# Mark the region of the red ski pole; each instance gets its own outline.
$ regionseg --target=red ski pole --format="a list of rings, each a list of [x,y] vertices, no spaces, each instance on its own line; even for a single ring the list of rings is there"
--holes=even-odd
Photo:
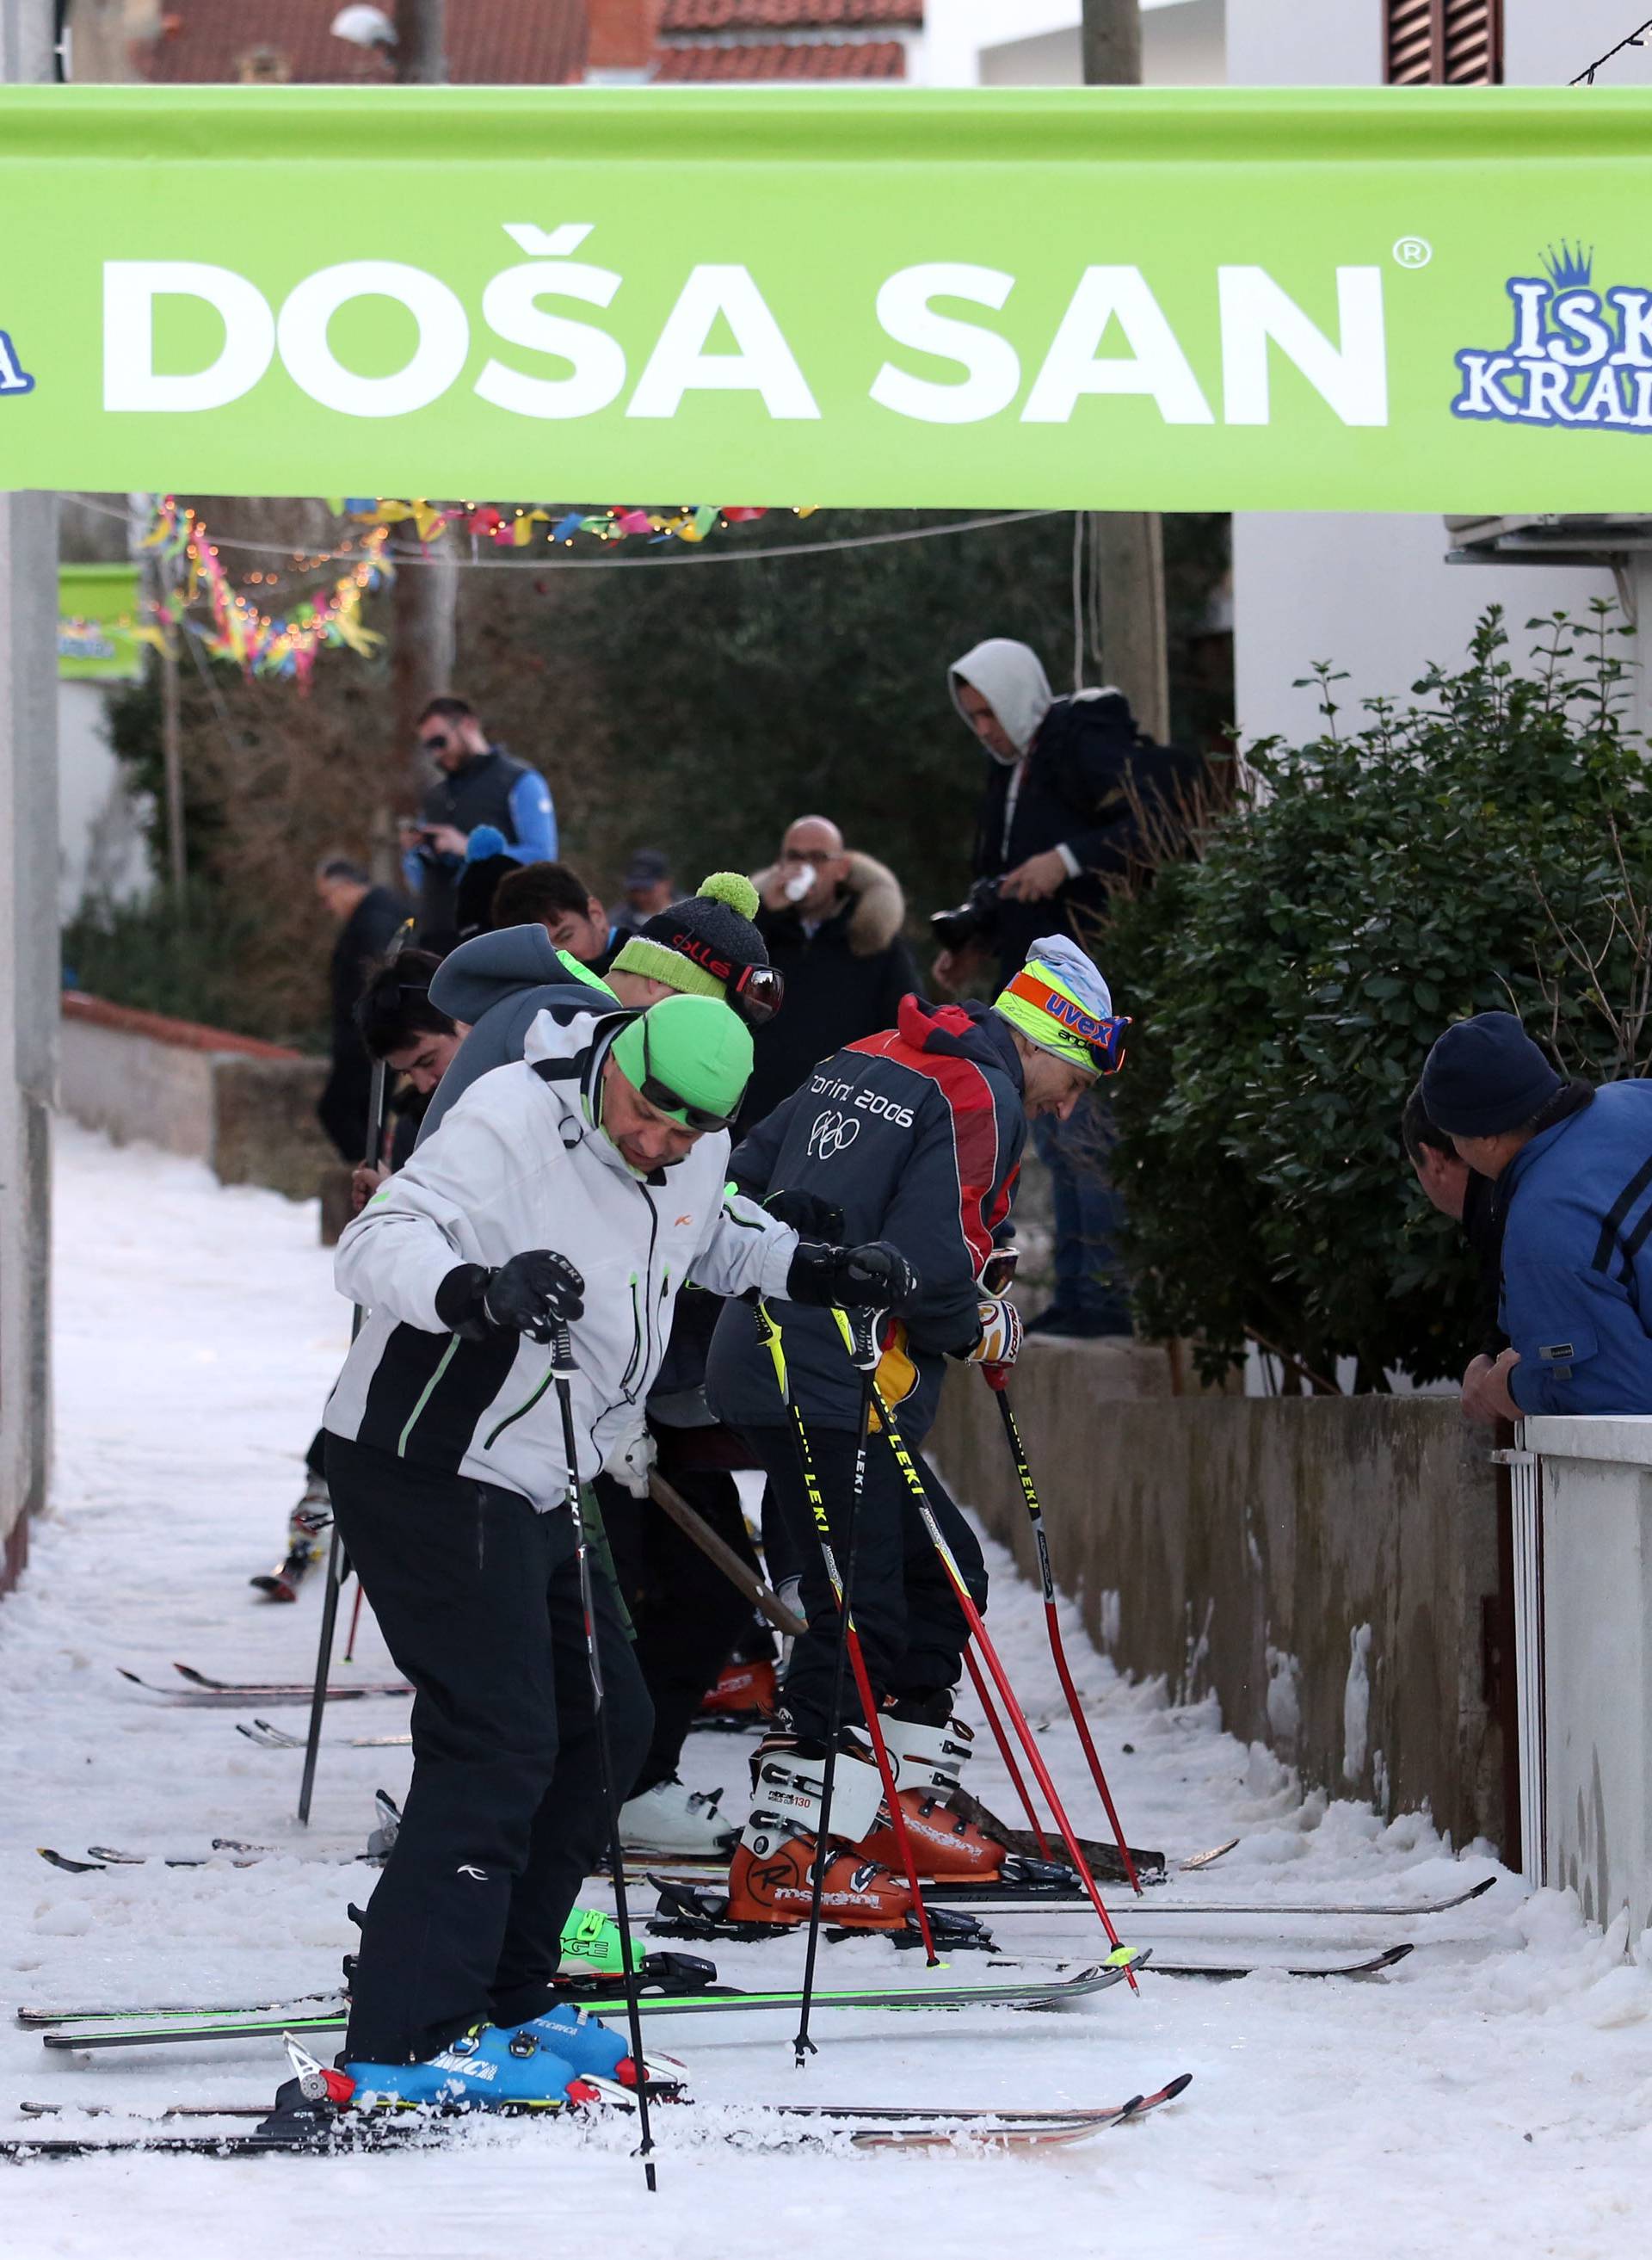
[[[976,1692],[1042,1857],[1048,1859],[1049,1849],[1040,1820],[1032,1802],[1012,1750],[993,1704],[984,1677],[971,1648],[966,1647],[964,1657]]]
[[[1072,1863],[1116,1955],[1126,1952],[1093,1878],[1027,1721],[954,1555],[936,1520],[922,1479],[880,1391],[876,1401],[884,1433],[905,1478],[919,1518],[954,1591],[969,1629],[992,1677]],[[1127,1959],[1124,1962],[1125,1975],[1134,1992],[1141,1989]]]
[[[819,1546],[822,1563],[839,1613],[846,1651],[878,1768],[929,1968],[939,1966],[927,1909],[922,1894],[905,1815],[858,1634],[836,1564],[827,1515],[801,1412],[789,1385],[780,1329],[761,1299],[755,1306],[760,1341],[769,1350],[782,1397],[790,1411],[805,1489]],[[837,1319],[854,1356],[854,1340],[840,1312]],[[823,1870],[827,1850],[823,1842],[818,1850],[818,1867]]]
[[[354,1644],[363,1601],[363,1589],[358,1576],[356,1594],[354,1602],[346,1649],[342,1660],[346,1663],[353,1663]]]
[[[1057,1600],[1042,1511],[1007,1391],[1007,1371],[1004,1367],[983,1367],[984,1378],[995,1394],[1031,1523],[1039,1563],[1049,1644],[1065,1699],[1133,1890],[1139,1895],[1143,1889],[1069,1668],[1058,1620]]]

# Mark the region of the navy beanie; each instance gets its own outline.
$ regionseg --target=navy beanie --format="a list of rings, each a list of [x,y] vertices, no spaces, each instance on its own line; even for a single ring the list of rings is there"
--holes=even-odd
[[[1489,1011],[1453,1025],[1434,1042],[1421,1073],[1421,1093],[1428,1116],[1446,1134],[1477,1137],[1498,1135],[1525,1126],[1563,1087],[1563,1079],[1512,1013]]]

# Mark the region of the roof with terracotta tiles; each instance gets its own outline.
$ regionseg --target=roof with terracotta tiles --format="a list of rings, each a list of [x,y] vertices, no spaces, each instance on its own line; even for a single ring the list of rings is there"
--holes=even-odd
[[[747,31],[814,31],[879,28],[888,26],[919,28],[924,21],[924,0],[665,0],[660,30],[666,35]]]
[[[163,83],[232,82],[250,77],[283,79],[297,83],[382,82],[392,74],[383,55],[331,35],[340,0],[174,0],[165,13],[161,38],[132,43],[135,65],[147,79]],[[587,27],[583,0],[453,0],[446,18],[450,78],[459,84],[558,84],[581,79],[585,65]]]
[[[905,49],[898,40],[883,41],[840,41],[743,42],[728,45],[704,44],[656,48],[653,77],[657,83],[896,79],[905,76]]]

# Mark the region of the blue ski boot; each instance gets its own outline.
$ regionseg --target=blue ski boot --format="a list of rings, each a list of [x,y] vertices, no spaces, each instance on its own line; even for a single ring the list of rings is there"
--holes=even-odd
[[[558,2004],[519,2029],[540,2035],[543,2045],[569,2061],[582,2078],[610,2080],[628,2090],[636,2088],[636,2069],[627,2040],[574,2004]],[[675,2057],[655,2055],[647,2059],[646,2072],[652,2091],[660,2090],[669,2100],[679,2098],[687,2078],[686,2068]]]
[[[579,2073],[558,2045],[567,2032],[552,2030],[547,2018],[543,2032],[534,2023],[507,2029],[486,2022],[474,2027],[428,2059],[402,2065],[347,2059],[341,2070],[354,2083],[349,2107],[364,2112],[420,2108],[556,2110],[585,2099]]]

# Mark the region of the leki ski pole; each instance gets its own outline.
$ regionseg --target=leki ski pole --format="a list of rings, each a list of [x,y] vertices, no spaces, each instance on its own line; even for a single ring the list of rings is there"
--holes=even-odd
[[[299,1825],[308,1826],[341,1589],[351,1570],[334,1512],[331,1533],[318,1640],[318,1655],[297,1811]],[[364,1158],[365,1167],[376,1168],[381,1162],[389,1073],[384,1059],[373,1061]],[[387,959],[397,958],[411,933],[413,922],[411,918],[404,922],[389,947]],[[351,1340],[354,1345],[365,1318],[364,1307],[357,1304],[353,1312]]]
[[[846,1668],[855,1590],[877,1348],[877,1313],[859,1311],[846,1327],[853,1360],[861,1376],[855,1446],[846,1538],[844,1580],[840,1592],[833,1577],[838,1605],[838,1624],[823,1777],[820,1826],[813,1868],[799,2027],[793,2042],[795,2067],[802,2069],[807,2056],[817,2052],[809,2031],[816,1972],[824,1879],[826,1866],[839,1737],[842,1728]],[[830,1565],[833,1551],[828,1530],[821,1534],[824,1560]]]
[[[592,1691],[594,1727],[610,1844],[610,1859],[621,1953],[624,1992],[635,2077],[640,2138],[640,2151],[649,2192],[657,2187],[651,2130],[647,2071],[641,2029],[637,1972],[633,1950],[602,1667],[590,1556],[581,1500],[571,1384],[576,1372],[568,1325],[557,1324],[551,1338],[551,1370],[560,1405],[567,1471],[568,1503],[574,1527],[582,1612]]]
[[[1012,1747],[992,1700],[985,1677],[970,1645],[965,1644],[964,1659],[974,1689],[1035,1841],[1040,1856],[1048,1859],[1049,1849],[1040,1819],[1031,1799]]]
[[[918,1513],[954,1591],[969,1632],[993,1680],[1072,1863],[1116,1955],[1126,1956],[1124,1948],[1098,1891],[1033,1734],[955,1556],[940,1527],[922,1479],[885,1400],[878,1391],[876,1406],[884,1434],[906,1481]],[[1132,1991],[1141,1991],[1127,1958],[1122,1965]]]
[[[913,1906],[913,1911],[929,1967],[939,1966],[929,1916],[920,1888],[904,1811],[898,1800],[894,1771],[872,1691],[860,1639],[838,1570],[828,1518],[805,1427],[789,1383],[781,1331],[762,1299],[754,1305],[759,1339],[769,1354],[781,1397],[789,1410],[804,1487],[821,1553],[822,1565],[834,1598],[850,1667],[878,1768],[885,1802],[889,1809]],[[817,1866],[824,1863],[827,1852],[823,1840],[818,1847]],[[838,1313],[840,1327],[847,1323]]]
[[[983,1373],[996,1398],[1031,1524],[1038,1559],[1048,1640],[1060,1682],[1094,1782],[1102,1801],[1133,1892],[1140,1895],[1142,1886],[1068,1665],[1058,1619],[1057,1599],[1042,1510],[1007,1391],[1008,1370],[1001,1366],[985,1366]]]

